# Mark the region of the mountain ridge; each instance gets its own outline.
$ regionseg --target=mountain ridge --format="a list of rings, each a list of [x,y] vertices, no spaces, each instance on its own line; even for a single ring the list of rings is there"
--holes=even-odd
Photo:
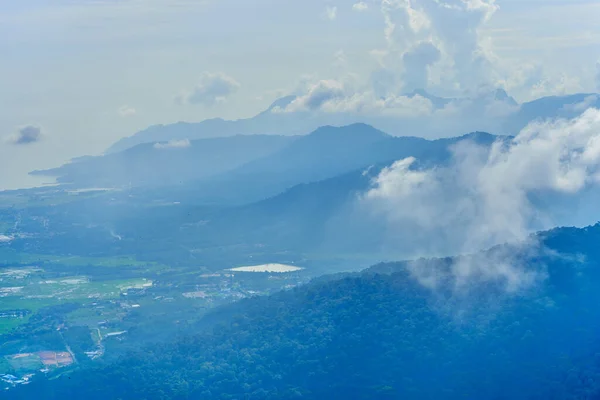
[[[265,134],[298,135],[313,131],[322,125],[346,125],[358,122],[363,122],[384,130],[396,136],[406,133],[394,127],[403,125],[406,119],[396,118],[394,124],[386,117],[367,116],[361,117],[333,113],[329,114],[304,112],[273,112],[276,108],[283,109],[297,97],[292,95],[275,100],[271,105],[254,117],[235,120],[227,120],[215,118],[193,123],[178,122],[174,124],[156,125],[119,140],[108,149],[106,153],[114,153],[143,142],[149,142],[203,138],[241,134]],[[544,97],[520,104],[501,88],[487,93],[480,93],[472,99],[446,98],[433,95],[423,90],[418,89],[406,95],[410,98],[418,95],[431,101],[435,109],[441,109],[453,102],[472,103],[479,113],[484,111],[486,103],[495,102],[504,104],[511,110],[506,116],[488,117],[490,124],[463,125],[460,129],[464,132],[478,129],[491,130],[487,125],[493,126],[495,132],[514,136],[530,122],[542,118],[557,116],[572,117],[578,115],[578,111],[564,112],[560,109],[577,104],[596,94],[588,93]],[[424,135],[430,137],[434,133],[437,137],[458,135],[456,121],[452,119],[446,128],[454,127],[454,131],[441,132],[439,127],[431,126],[432,132],[425,130]],[[600,107],[600,98],[589,105]],[[422,123],[421,128],[426,129]]]

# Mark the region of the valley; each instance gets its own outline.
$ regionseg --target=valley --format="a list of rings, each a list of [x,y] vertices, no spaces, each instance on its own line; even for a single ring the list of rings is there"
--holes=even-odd
[[[333,0],[271,1],[213,0],[0,0],[0,400],[600,400],[600,47],[600,0]]]
[[[86,365],[93,362],[115,359],[129,350],[170,337],[187,334],[197,329],[204,314],[210,309],[248,297],[258,296],[292,288],[308,281],[310,275],[295,268],[274,271],[270,268],[259,269],[257,273],[237,272],[236,268],[211,273],[201,266],[175,269],[157,263],[139,262],[132,258],[61,257],[15,253],[0,248],[3,261],[0,265],[0,361],[0,374],[6,387],[28,383],[33,376]],[[6,263],[9,258],[15,262]],[[123,279],[125,270],[128,277]]]

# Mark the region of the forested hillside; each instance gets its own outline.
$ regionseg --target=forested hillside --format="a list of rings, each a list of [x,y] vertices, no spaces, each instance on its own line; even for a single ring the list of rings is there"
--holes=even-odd
[[[438,269],[442,284],[433,289],[418,283],[415,277],[415,263],[380,264],[362,273],[319,279],[308,285],[269,297],[249,299],[216,312],[204,321],[213,328],[173,344],[152,347],[126,358],[115,364],[64,374],[54,380],[34,382],[7,395],[9,399],[37,398],[58,399],[77,393],[80,399],[275,399],[304,398],[333,399],[600,399],[600,307],[600,254],[597,245],[600,240],[600,225],[584,229],[559,229],[539,235],[540,244],[534,248],[502,247],[501,251],[511,253],[516,273],[537,272],[536,279],[517,290],[511,290],[505,285],[508,275],[475,276],[468,286],[457,286],[452,266],[461,261],[492,263],[499,248],[471,257],[428,261]]]

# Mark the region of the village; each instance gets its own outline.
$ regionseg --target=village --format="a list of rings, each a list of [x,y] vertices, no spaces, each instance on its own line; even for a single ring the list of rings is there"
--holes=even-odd
[[[0,337],[7,339],[0,346],[0,388],[7,389],[20,385],[27,385],[38,374],[52,374],[75,367],[79,364],[93,362],[108,355],[113,356],[140,341],[152,340],[153,324],[172,326],[179,332],[191,327],[191,321],[200,319],[207,310],[244,298],[265,295],[281,289],[289,289],[308,281],[302,273],[302,268],[280,264],[263,265],[225,269],[219,272],[194,274],[183,279],[179,276],[159,276],[114,280],[99,280],[92,276],[56,276],[40,267],[13,268],[0,270],[0,330]],[[53,347],[44,347],[44,343],[54,343]]]

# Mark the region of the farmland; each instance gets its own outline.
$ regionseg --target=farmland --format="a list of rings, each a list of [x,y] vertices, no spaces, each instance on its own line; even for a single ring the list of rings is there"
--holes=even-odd
[[[19,252],[0,246],[0,374],[8,375],[0,383],[6,387],[21,383],[27,383],[32,374],[47,373],[57,370],[67,370],[103,359],[113,359],[130,350],[134,350],[145,344],[164,340],[175,335],[185,335],[197,330],[206,311],[214,307],[246,297],[264,294],[301,283],[305,278],[294,269],[289,273],[272,271],[252,274],[236,273],[226,270],[209,273],[202,267],[172,267],[154,262],[139,261],[129,256],[100,257],[62,256]]]

